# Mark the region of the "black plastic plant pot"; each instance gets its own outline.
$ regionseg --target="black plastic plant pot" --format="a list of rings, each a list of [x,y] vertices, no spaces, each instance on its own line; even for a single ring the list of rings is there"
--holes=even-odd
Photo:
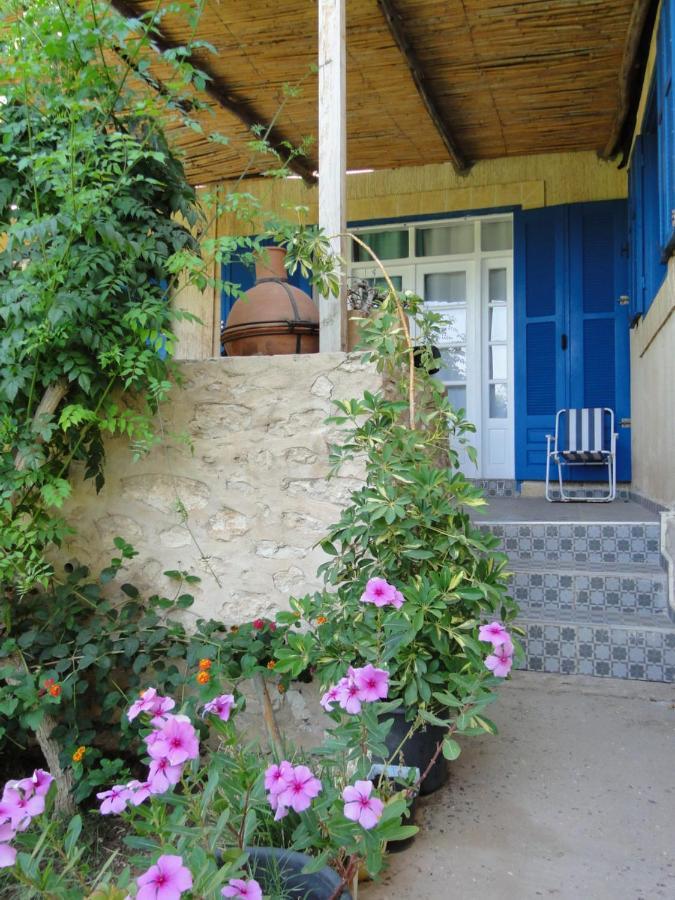
[[[311,862],[311,857],[295,851],[280,848],[260,847],[250,847],[245,849],[249,856],[248,865],[252,875],[260,884],[264,895],[279,896],[294,900],[353,900],[350,893],[345,887],[340,893],[341,878],[329,867],[325,867],[317,872],[303,875],[302,869]]]
[[[443,741],[447,730],[443,727],[427,724],[406,740],[399,752],[399,758],[392,760],[393,764],[398,764],[402,755],[404,765],[419,768],[421,774],[425,773],[436,751],[438,743]],[[448,770],[445,758],[441,752],[421,784],[419,794],[426,795],[433,793],[442,787],[448,779]],[[411,723],[406,721],[404,712],[396,709],[392,714],[394,722],[385,742],[390,753],[396,751],[410,728]]]
[[[381,793],[386,787],[388,796],[394,792],[410,789],[411,783],[415,784],[419,781],[420,773],[419,769],[411,767],[390,766],[373,764],[371,770],[367,777],[374,782],[376,789]],[[418,805],[418,799],[417,788],[412,788],[415,792],[403,818],[401,824],[405,826],[415,825],[415,821]],[[400,840],[388,840],[386,850],[390,853],[398,853],[408,848],[414,842],[416,835]]]

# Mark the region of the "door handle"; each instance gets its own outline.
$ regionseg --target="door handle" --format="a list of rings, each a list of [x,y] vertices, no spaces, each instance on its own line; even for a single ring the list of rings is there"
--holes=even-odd
[[[561,337],[561,348],[564,352],[567,349],[568,345],[568,338],[566,334],[562,334]]]

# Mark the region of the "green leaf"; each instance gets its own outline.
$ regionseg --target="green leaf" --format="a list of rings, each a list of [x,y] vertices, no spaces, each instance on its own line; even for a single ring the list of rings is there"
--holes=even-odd
[[[82,820],[81,816],[77,815],[71,819],[64,840],[64,849],[67,856],[70,856],[75,848],[82,830]]]
[[[452,761],[458,758],[461,752],[461,747],[454,739],[447,737],[443,740],[442,751],[445,758]]]

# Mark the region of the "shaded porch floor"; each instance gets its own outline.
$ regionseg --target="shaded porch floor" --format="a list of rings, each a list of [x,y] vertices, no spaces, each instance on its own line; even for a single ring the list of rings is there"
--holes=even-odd
[[[675,766],[675,693],[671,685],[519,672],[505,685],[489,714],[498,724],[500,735],[462,740],[463,753],[451,766],[451,780],[441,791],[421,801],[418,822],[422,828],[411,848],[390,857],[390,868],[381,884],[362,885],[358,896],[364,900],[402,900],[417,897],[427,900],[533,900],[555,896],[556,900],[650,900],[675,897]]]
[[[487,497],[488,505],[472,512],[473,519],[480,524],[508,522],[541,523],[541,522],[608,523],[659,522],[659,516],[647,507],[633,500],[623,500],[619,498],[609,503],[569,502],[548,502],[544,497]]]

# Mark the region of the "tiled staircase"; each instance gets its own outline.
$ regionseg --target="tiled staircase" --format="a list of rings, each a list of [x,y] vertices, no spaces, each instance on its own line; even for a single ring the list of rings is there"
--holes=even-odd
[[[481,525],[499,537],[510,559],[510,569],[513,573],[512,592],[522,611],[517,623],[524,631],[525,669],[554,673],[592,675],[665,682],[675,682],[675,623],[669,614],[666,577],[660,550],[660,523],[655,515],[645,510],[642,522],[638,505],[633,503],[628,517],[624,507],[618,509],[628,521],[610,521],[613,504],[544,504],[540,501],[508,500],[507,516],[490,516],[501,501],[493,499]],[[563,509],[565,518],[577,521],[554,521]],[[533,511],[527,507],[532,505],[540,520],[533,520]],[[522,504],[523,514],[512,514]]]

